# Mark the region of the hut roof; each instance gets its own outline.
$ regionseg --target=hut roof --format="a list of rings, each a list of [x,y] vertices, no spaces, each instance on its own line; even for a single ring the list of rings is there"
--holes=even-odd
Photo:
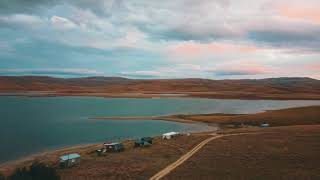
[[[122,143],[118,142],[114,142],[112,143],[104,143],[105,146],[112,146],[117,145]]]
[[[178,135],[180,133],[176,132],[169,132],[164,134],[163,135],[163,136],[167,136]]]
[[[64,161],[77,158],[80,158],[80,155],[76,153],[72,153],[74,154],[63,155],[65,156],[60,156],[60,159]]]

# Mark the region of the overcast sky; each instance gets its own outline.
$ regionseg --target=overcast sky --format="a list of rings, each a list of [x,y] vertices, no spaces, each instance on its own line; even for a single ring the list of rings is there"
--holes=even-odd
[[[46,75],[64,77],[93,76],[120,76],[134,78],[199,78],[222,79],[285,77],[310,77],[320,79],[320,0],[162,0],[64,0],[0,0],[0,75]]]

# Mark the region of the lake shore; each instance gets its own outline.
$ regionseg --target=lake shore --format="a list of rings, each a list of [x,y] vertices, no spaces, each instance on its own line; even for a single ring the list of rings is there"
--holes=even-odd
[[[139,116],[133,117],[127,116],[129,117],[91,117],[88,119],[95,120],[158,120],[171,121],[183,123],[202,123],[200,122],[199,122],[187,119],[183,119],[178,117],[172,116]]]
[[[197,133],[192,133],[191,137],[185,136],[169,141],[163,141],[160,137],[156,137],[155,145],[149,148],[137,149],[132,147],[133,141],[128,140],[124,142],[126,150],[123,154],[111,154],[106,157],[101,158],[97,157],[94,151],[102,146],[102,144],[95,144],[64,148],[59,150],[42,153],[25,159],[5,164],[0,166],[0,171],[6,174],[11,173],[15,168],[28,166],[35,161],[39,161],[53,166],[57,166],[57,160],[59,156],[69,153],[80,153],[84,162],[78,167],[65,170],[58,170],[64,179],[78,176],[90,173],[94,180],[106,176],[98,173],[103,170],[110,172],[106,168],[105,163],[110,163],[119,162],[116,169],[128,170],[128,173],[122,174],[113,168],[113,172],[122,177],[134,177],[142,172],[143,177],[150,177],[158,170],[172,162],[199,142],[208,136],[209,132]],[[220,124],[222,128],[218,133],[222,134],[240,132],[258,132],[262,131],[283,132],[276,138],[284,138],[289,134],[284,132],[290,129],[296,129],[300,127],[299,131],[308,132],[304,129],[311,129],[314,131],[320,130],[320,106],[305,107],[268,111],[262,113],[250,114],[211,114],[189,115],[176,115],[165,117],[161,117],[166,120],[192,123],[196,122],[207,123],[209,124],[214,123]],[[271,128],[263,129],[258,127],[260,122],[270,122]],[[133,158],[138,157],[145,153],[149,153],[147,157],[143,158],[144,160]],[[118,121],[128,119],[128,117],[118,117]],[[159,117],[145,117],[151,120],[159,119]],[[100,120],[108,120],[109,117],[100,117]],[[168,150],[170,155],[170,160],[165,160],[168,155]],[[133,119],[139,119],[142,117],[130,117]],[[147,159],[152,159],[150,163],[146,163]],[[113,116],[109,118],[115,120]],[[183,147],[183,151],[178,149]],[[148,169],[149,165],[153,168]],[[180,147],[174,149],[171,147]],[[135,166],[139,166],[138,170]],[[184,140],[186,142],[181,144]]]
[[[76,92],[52,91],[18,91],[14,92],[0,92],[0,96],[11,96],[34,97],[48,97],[71,96],[94,97],[117,98],[193,98],[216,99],[228,99],[251,100],[320,100],[320,94],[316,93],[292,93],[288,94],[282,93],[276,94],[278,93],[262,93],[260,94],[248,92],[227,91],[209,92],[148,92],[150,91],[145,92],[141,91],[142,92],[126,92],[120,93],[98,92],[88,92],[84,91]]]
[[[99,161],[99,157],[97,157],[95,150],[103,148],[103,143],[95,143],[97,144],[80,145],[63,148],[57,150],[53,150],[45,152],[39,153],[20,159],[4,163],[0,165],[0,172],[6,175],[10,174],[17,168],[21,168],[30,166],[34,162],[41,162],[54,167],[58,167],[58,160],[61,155],[66,154],[73,153],[77,153],[81,155],[83,165],[84,161]],[[177,158],[184,152],[188,150],[194,145],[207,137],[207,132],[201,132],[197,133],[192,133],[192,135],[189,139],[186,135],[180,137],[176,140],[185,141],[184,145],[172,151],[169,151],[170,156],[174,155]],[[168,148],[172,147],[179,146],[177,141],[167,143],[163,143],[163,139],[159,136],[155,136],[153,144],[156,144],[156,151],[162,151],[163,155],[164,155]],[[127,158],[130,159],[128,156],[135,156],[138,149],[133,148],[133,144],[134,140],[125,140],[121,141],[125,147],[125,154],[123,161]],[[161,159],[158,157],[153,157],[157,160],[153,162],[153,166],[157,166],[160,164],[156,162]],[[110,166],[118,161],[119,155],[118,158],[112,160],[113,163],[110,162]],[[167,165],[168,161],[161,158],[164,165]],[[106,157],[101,157],[106,161],[108,159],[109,155]],[[145,149],[145,150],[154,148],[155,146]],[[112,156],[119,154],[110,154]],[[64,170],[58,170],[63,173]],[[169,159],[174,159],[174,156]]]
[[[183,115],[183,114],[178,115],[162,116],[149,116],[127,117],[92,117],[89,119],[104,120],[160,120],[173,121],[177,122],[190,123],[205,123],[209,125],[215,123],[224,126],[236,126],[245,125],[254,126],[258,126],[262,123],[267,122],[275,126],[300,125],[307,125],[320,124],[320,106],[309,106],[305,107],[300,107],[284,109],[276,110],[267,110],[264,112],[252,114],[226,114],[222,113],[204,114]]]

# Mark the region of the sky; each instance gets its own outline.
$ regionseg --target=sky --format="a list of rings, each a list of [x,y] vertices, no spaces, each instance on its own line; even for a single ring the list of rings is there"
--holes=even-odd
[[[163,0],[159,1],[145,0],[34,0],[0,0],[0,75],[31,75],[65,77],[102,76],[119,76],[131,78],[197,78],[220,79],[255,79],[277,77],[308,77],[320,79],[320,0],[174,0]]]

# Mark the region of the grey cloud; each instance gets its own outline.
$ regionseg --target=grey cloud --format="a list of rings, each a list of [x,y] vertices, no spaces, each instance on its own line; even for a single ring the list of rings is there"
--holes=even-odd
[[[22,14],[13,14],[15,15],[0,16],[0,28],[5,28],[10,27],[15,29],[20,27],[35,28],[45,24],[46,22],[46,20],[41,18],[37,16]]]
[[[122,1],[123,0],[70,0],[66,1],[62,0],[1,0],[0,3],[0,14],[5,14],[26,13],[30,13],[41,12],[46,10],[57,5],[66,4],[77,7],[85,9],[89,9],[94,12],[98,14],[106,14],[111,13],[111,11],[117,10],[117,8],[121,7]]]
[[[0,14],[6,14],[25,13],[33,13],[47,8],[45,7],[48,7],[56,5],[58,2],[58,0],[15,0],[1,0],[0,3]]]
[[[259,44],[264,44],[272,47],[283,48],[292,49],[292,52],[297,51],[297,52],[301,51],[308,52],[319,52],[320,50],[320,36],[319,38],[320,31],[320,27],[318,31],[311,32],[307,32],[299,33],[287,31],[288,32],[278,31],[260,31],[250,32],[248,37],[252,40]]]
[[[84,69],[0,69],[0,74],[7,75],[42,75],[69,76],[94,76],[101,75],[103,74],[94,70]]]
[[[240,8],[248,6],[248,1],[241,3],[241,2],[226,0],[202,0],[196,1],[192,0],[158,1],[148,1],[138,0],[134,1],[112,0],[71,0],[67,1],[59,0],[2,0],[0,3],[0,14],[29,13],[35,14],[39,12],[45,11],[49,8],[61,4],[66,4],[84,10],[88,10],[94,15],[90,15],[84,24],[90,30],[99,31],[104,37],[115,36],[120,36],[126,32],[128,27],[133,27],[137,28],[148,35],[149,40],[154,41],[164,40],[168,41],[173,40],[183,41],[192,40],[204,42],[219,40],[237,40],[252,41],[259,45],[264,44],[274,47],[281,48],[294,48],[299,50],[314,51],[319,51],[320,39],[318,35],[320,32],[320,27],[303,22],[293,22],[284,18],[279,18],[270,5],[265,7],[264,1],[256,1],[252,2],[254,8],[244,10]],[[75,17],[66,17],[80,25],[84,19],[82,15],[78,19]],[[8,22],[6,25],[2,20],[2,25],[9,26]],[[123,31],[119,35],[115,32]],[[72,26],[69,22],[68,27]]]
[[[146,75],[132,74],[124,74],[120,73],[119,76],[124,77],[136,79],[151,79],[160,78],[160,77],[152,75]]]

